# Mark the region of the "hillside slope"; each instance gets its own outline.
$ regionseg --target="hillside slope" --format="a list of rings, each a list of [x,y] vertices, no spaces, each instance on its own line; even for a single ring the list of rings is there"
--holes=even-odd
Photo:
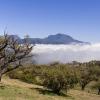
[[[41,86],[31,84],[25,83],[15,79],[3,78],[2,83],[1,85],[0,83],[0,100],[67,100],[65,99],[70,100],[100,100],[100,96],[99,96],[95,94],[91,94],[89,93],[76,90],[72,90],[68,92],[68,96],[58,96],[54,94],[52,94],[48,92],[44,93],[44,94],[38,90],[43,90],[45,89]]]

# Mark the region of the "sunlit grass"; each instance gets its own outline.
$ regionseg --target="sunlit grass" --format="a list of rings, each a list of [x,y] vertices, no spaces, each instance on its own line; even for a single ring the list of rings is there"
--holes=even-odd
[[[46,90],[45,92],[45,90],[42,86],[31,84],[25,83],[18,80],[6,78],[3,78],[2,83],[0,85],[0,100],[99,100],[100,98],[100,96],[99,96],[95,94],[88,93],[80,90],[70,90],[67,95],[63,95],[59,96],[50,92]],[[40,90],[42,91],[39,91]]]

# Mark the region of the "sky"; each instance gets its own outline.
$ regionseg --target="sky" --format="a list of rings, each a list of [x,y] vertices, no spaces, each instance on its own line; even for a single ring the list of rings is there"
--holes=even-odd
[[[0,0],[0,35],[3,34],[4,30],[10,34],[14,34],[18,35],[23,38],[24,36],[28,34],[31,37],[38,37],[43,38],[48,36],[48,35],[60,33],[67,34],[71,36],[76,39],[83,41],[89,42],[96,43],[100,42],[100,0]]]

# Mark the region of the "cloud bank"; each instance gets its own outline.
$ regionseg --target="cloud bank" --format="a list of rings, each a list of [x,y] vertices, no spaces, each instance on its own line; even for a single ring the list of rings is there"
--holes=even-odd
[[[37,62],[35,63],[42,64],[46,64],[54,62],[58,62],[65,63],[73,61],[86,62],[93,60],[100,60],[100,43],[96,43],[98,44],[84,45],[51,45],[37,44],[33,49],[32,53],[36,55],[33,59]]]

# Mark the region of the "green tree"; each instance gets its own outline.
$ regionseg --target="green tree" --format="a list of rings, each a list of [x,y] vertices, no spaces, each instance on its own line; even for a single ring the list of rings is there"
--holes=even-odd
[[[43,83],[44,87],[46,87],[52,90],[54,93],[59,94],[61,94],[59,93],[63,90],[67,90],[66,91],[69,89],[74,87],[74,86],[78,81],[77,76],[73,69],[68,67],[68,68],[64,65],[63,64],[59,64],[59,65],[52,66],[52,69],[49,65],[49,68],[42,73],[44,77],[44,82]]]
[[[98,91],[98,95],[100,95],[100,80],[96,82],[92,87],[93,89],[97,89]]]
[[[80,78],[79,82],[81,87],[81,90],[84,90],[87,85],[92,81],[97,81],[98,79],[98,74],[100,74],[100,71],[97,69],[100,69],[98,65],[97,67],[94,63],[89,63],[91,62],[83,64],[82,64],[79,69],[80,73]]]

